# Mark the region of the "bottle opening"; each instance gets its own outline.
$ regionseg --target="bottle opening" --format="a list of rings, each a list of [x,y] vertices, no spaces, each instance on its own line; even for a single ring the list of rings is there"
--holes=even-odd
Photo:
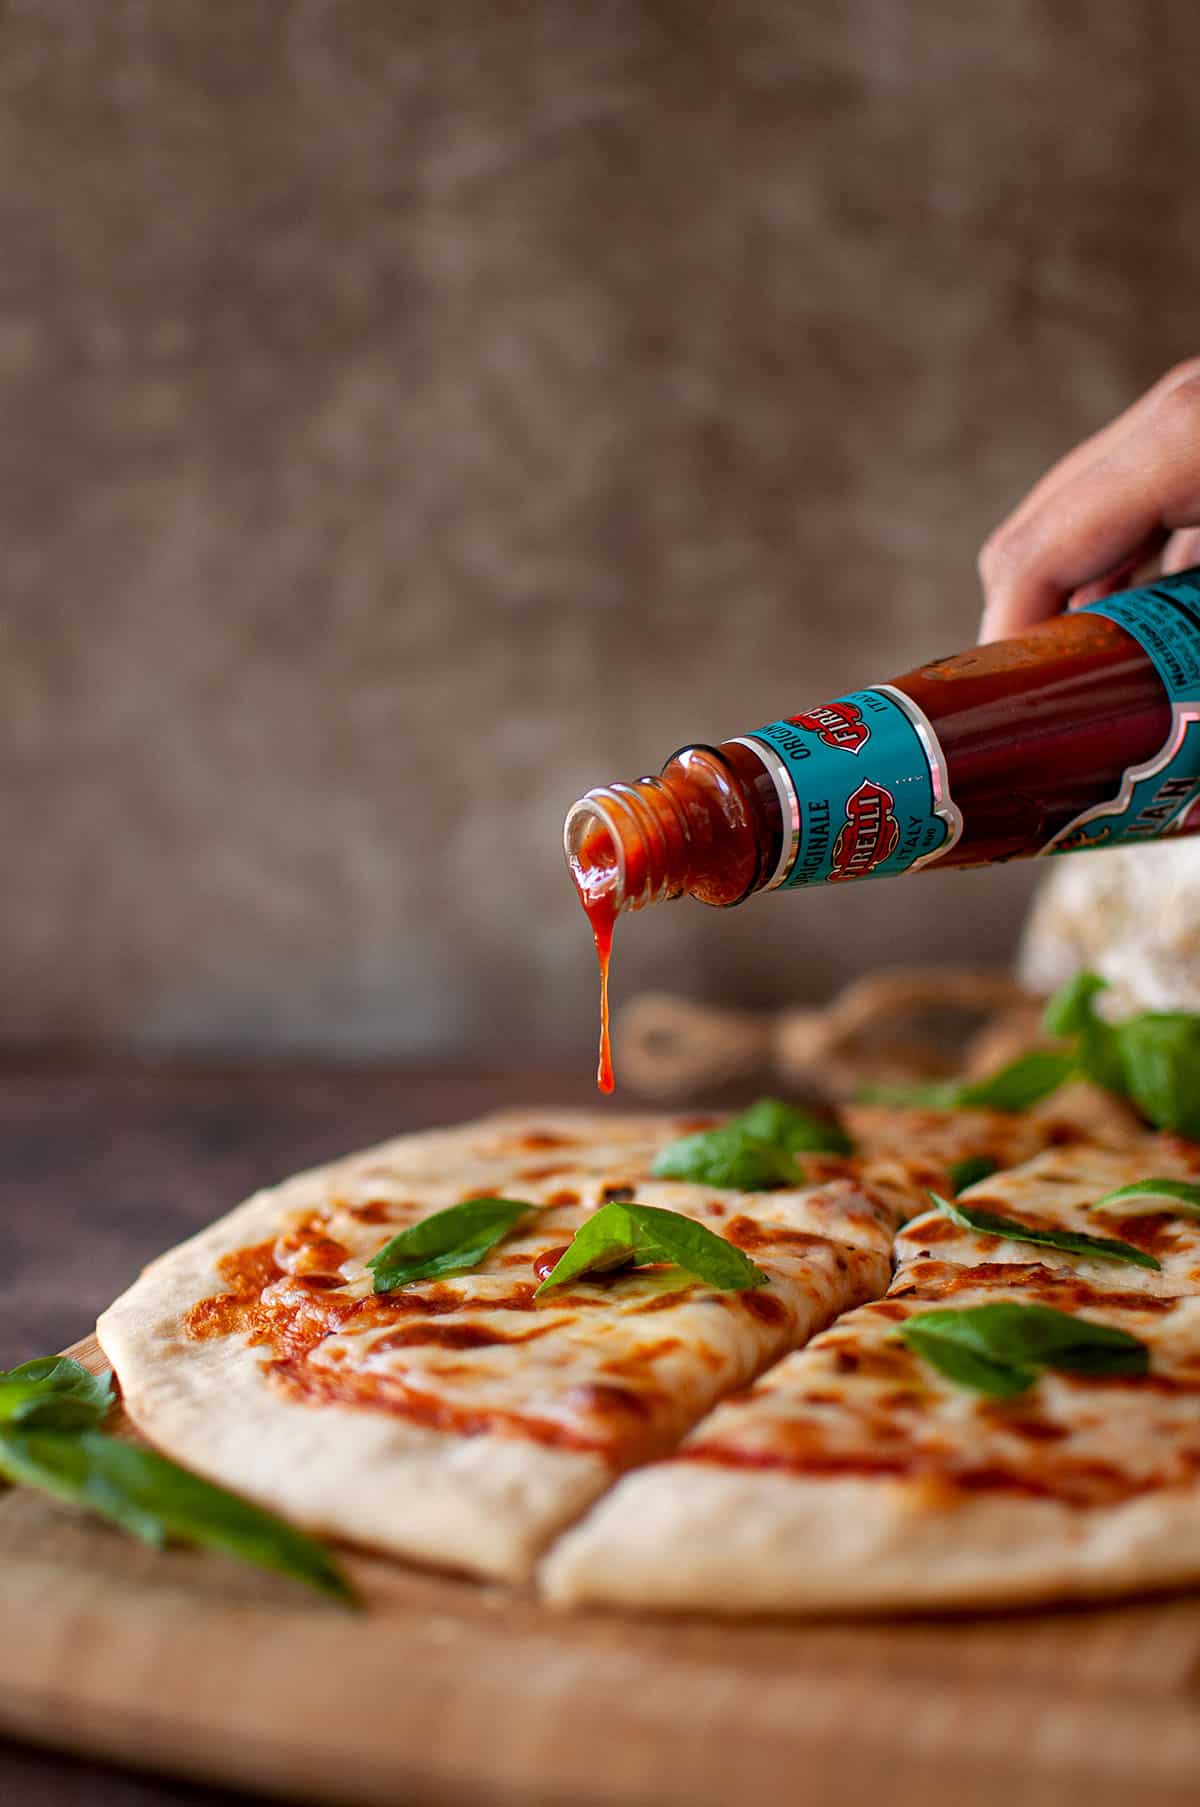
[[[607,901],[614,915],[626,906],[626,865],[622,840],[607,817],[600,792],[591,792],[572,806],[564,822],[564,852],[572,877],[585,908]]]
[[[591,790],[569,810],[564,827],[564,846],[568,865],[585,906],[603,897],[608,900],[616,914],[626,909],[638,910],[681,893],[686,877],[687,822],[679,803],[661,779],[650,777],[631,783],[620,782]]]

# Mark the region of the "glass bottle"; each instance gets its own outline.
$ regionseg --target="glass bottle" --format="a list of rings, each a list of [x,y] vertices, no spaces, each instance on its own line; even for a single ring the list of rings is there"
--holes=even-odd
[[[669,758],[658,776],[594,788],[571,807],[563,831],[568,865],[592,927],[602,968],[604,1016],[600,1084],[612,1089],[607,1044],[607,964],[617,915],[685,894],[719,907],[740,904],[756,892],[1113,845],[1200,830],[1200,573],[1198,568],[1056,618],[1015,639],[976,647],[718,744],[687,746]]]

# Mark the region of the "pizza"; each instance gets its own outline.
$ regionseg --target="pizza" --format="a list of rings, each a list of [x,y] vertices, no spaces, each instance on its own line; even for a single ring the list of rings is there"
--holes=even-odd
[[[1097,1213],[1098,1202],[1133,1181],[1200,1174],[1200,1149],[1113,1118],[1091,1134],[1071,1113],[909,1110],[871,1105],[846,1112],[850,1149],[804,1149],[760,1187],[667,1175],[663,1151],[720,1130],[719,1119],[527,1113],[404,1138],[269,1188],[151,1266],[101,1319],[98,1331],[136,1425],[170,1456],[312,1530],[411,1560],[540,1588],[549,1601],[737,1612],[865,1611],[1112,1593],[1200,1576],[1200,1224],[1152,1199]],[[946,1327],[995,1304],[1073,1344],[1077,1369],[945,1349]],[[507,1220],[466,1266],[389,1279],[388,1255],[467,1208]],[[608,1250],[599,1232],[615,1214],[672,1237]],[[1006,1223],[1005,1235],[983,1233],[931,1204],[930,1193]],[[996,1169],[951,1199],[964,1160]],[[963,1367],[982,1369],[1004,1396],[961,1383]],[[1097,1255],[1087,1238],[1117,1242],[1125,1256]],[[1081,1240],[1084,1254],[1028,1236]],[[590,1240],[602,1244],[590,1266],[574,1257]]]

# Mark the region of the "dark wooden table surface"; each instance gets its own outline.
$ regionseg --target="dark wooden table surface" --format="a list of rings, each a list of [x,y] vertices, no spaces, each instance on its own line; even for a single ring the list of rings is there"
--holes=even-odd
[[[111,1066],[0,1064],[0,1166],[5,1234],[0,1272],[0,1367],[66,1346],[93,1329],[97,1315],[148,1259],[225,1211],[252,1190],[302,1168],[402,1132],[520,1104],[586,1105],[595,1102],[586,1060],[548,1068],[379,1068]],[[228,1807],[247,1798],[133,1774],[0,1743],[0,1801],[23,1807]]]

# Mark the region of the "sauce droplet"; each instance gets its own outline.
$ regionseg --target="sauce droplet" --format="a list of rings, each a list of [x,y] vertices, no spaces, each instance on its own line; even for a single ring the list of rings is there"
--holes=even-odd
[[[546,1281],[560,1261],[568,1252],[569,1245],[561,1245],[552,1248],[544,1252],[535,1259],[533,1266],[535,1275],[540,1282]]]

